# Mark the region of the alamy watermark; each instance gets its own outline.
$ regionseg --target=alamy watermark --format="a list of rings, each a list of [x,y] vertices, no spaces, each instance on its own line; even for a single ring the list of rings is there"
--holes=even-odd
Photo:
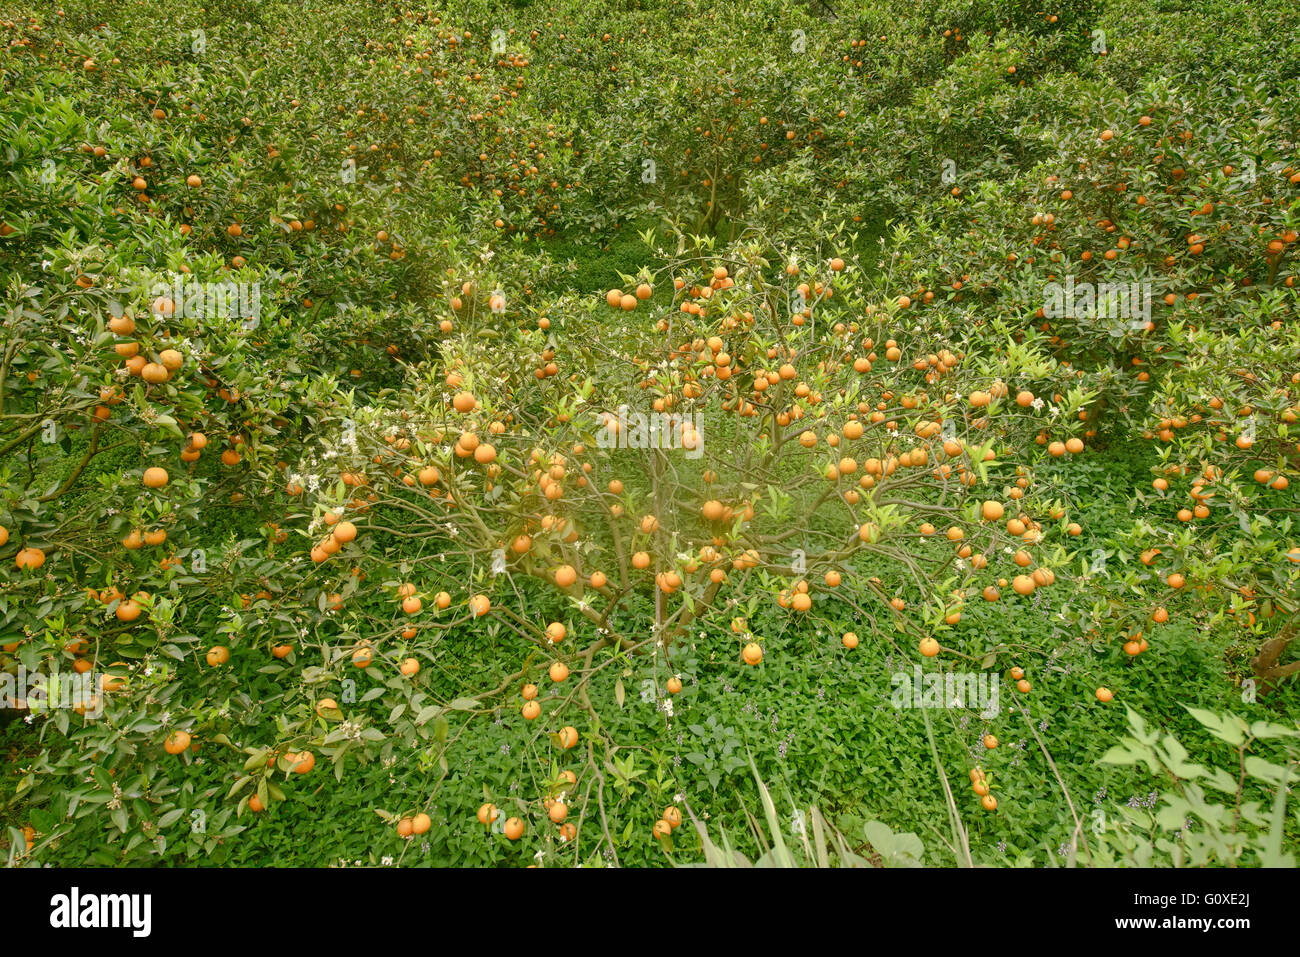
[[[704,443],[702,428],[702,413],[652,413],[648,415],[638,412],[629,412],[626,405],[620,405],[616,414],[601,413],[602,422],[597,434],[597,445],[604,449],[622,448],[627,449],[682,449],[687,459],[698,459],[703,455]]]
[[[1144,329],[1150,326],[1152,294],[1151,282],[1105,283],[1076,282],[1074,276],[1066,275],[1064,284],[1050,281],[1044,288],[1043,314],[1045,318],[1100,319],[1126,320],[1129,329]]]
[[[153,285],[150,291],[157,309],[160,302],[167,318],[191,317],[200,319],[235,318],[253,321],[260,319],[262,303],[260,282],[204,282],[177,275],[170,285],[160,282]]]
[[[37,672],[28,672],[25,666],[19,665],[16,675],[8,672],[0,672],[0,707],[29,711],[34,714],[60,709],[82,709],[84,716],[92,719],[102,716],[104,704],[100,693],[101,675],[92,671],[83,673],[67,672],[55,672],[49,675]]]
[[[945,709],[978,709],[982,717],[990,719],[997,716],[1000,710],[1000,676],[986,671],[977,672],[924,672],[919,664],[913,666],[911,674],[904,670],[895,671],[890,678],[894,689],[891,696],[891,705],[897,709],[918,709],[922,708]]]

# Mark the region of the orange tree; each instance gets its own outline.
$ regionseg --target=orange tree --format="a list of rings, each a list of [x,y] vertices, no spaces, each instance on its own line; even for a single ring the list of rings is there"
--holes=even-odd
[[[612,684],[621,703],[626,679],[649,680],[665,702],[682,691],[682,642],[707,641],[711,657],[777,668],[748,619],[773,601],[799,631],[847,614],[907,658],[944,653],[978,670],[1009,650],[985,633],[961,628],[964,604],[1028,595],[1053,583],[1073,531],[1058,490],[1036,480],[1026,451],[1053,416],[1047,405],[1022,399],[1029,383],[1054,396],[1056,416],[1086,401],[1073,376],[1028,345],[976,354],[974,342],[951,339],[953,311],[910,314],[910,297],[874,298],[854,264],[814,251],[792,258],[754,234],[722,254],[687,245],[599,301],[565,299],[543,306],[507,300],[476,308],[491,277],[464,279],[459,327],[436,361],[411,370],[408,389],[389,405],[342,412],[349,423],[288,471],[311,514],[299,547],[315,567],[304,579],[304,597],[337,614],[327,663],[417,673],[427,659],[445,671],[452,641],[472,624],[498,649],[491,678],[439,700],[409,689],[384,698],[409,736],[450,711],[521,711],[520,735],[530,754],[547,739],[587,794],[618,747],[588,692]],[[565,821],[566,811],[517,797],[520,822]],[[403,836],[437,798],[436,787],[424,805],[393,814]],[[1083,443],[1057,428],[1052,455],[1077,455]],[[558,788],[579,804],[572,786],[539,780],[539,801]],[[583,809],[608,827],[604,807]]]
[[[1226,644],[1236,677],[1272,681],[1294,672],[1284,653],[1296,630],[1294,565],[1285,558],[1295,547],[1295,269],[1295,195],[1300,175],[1287,143],[1269,133],[1294,112],[1290,105],[1247,83],[1226,109],[1211,91],[1188,91],[1166,80],[1151,82],[1137,95],[1078,87],[1080,100],[1069,107],[1101,120],[1041,138],[1049,155],[1010,182],[952,194],[929,209],[940,228],[902,258],[924,265],[929,282],[951,300],[974,301],[982,316],[1004,315],[1018,337],[1044,336],[1054,355],[1077,368],[1096,398],[1083,412],[1086,439],[1099,436],[1113,444],[1138,439],[1153,441],[1151,487],[1134,490],[1137,520],[1108,568],[1123,579],[1104,603],[1110,638],[1132,655],[1145,650],[1152,628],[1182,613],[1217,631],[1225,614],[1239,621]],[[1100,568],[1117,553],[1111,542],[1093,542]],[[1216,110],[1231,114],[1224,122],[1201,120]],[[1066,301],[1069,290],[1086,291],[1089,300]],[[1144,600],[1131,604],[1120,598],[1136,588]],[[1193,600],[1173,601],[1185,584]]]

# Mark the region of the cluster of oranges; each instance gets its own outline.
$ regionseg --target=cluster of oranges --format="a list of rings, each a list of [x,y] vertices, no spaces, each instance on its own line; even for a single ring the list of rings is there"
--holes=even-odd
[[[974,794],[978,796],[982,807],[988,811],[995,811],[998,806],[998,800],[991,792],[991,782],[989,778],[981,767],[977,766],[970,770],[970,778]],[[986,747],[988,742],[986,737]]]
[[[551,793],[544,798],[541,805],[547,817],[556,827],[556,834],[562,842],[570,842],[577,837],[577,826],[569,819],[571,807],[564,797],[576,783],[577,777],[572,771],[564,770],[560,774]],[[519,817],[510,817],[503,822],[501,833],[511,842],[519,841],[525,833],[525,822]],[[497,806],[489,802],[481,805],[477,812],[477,821],[489,831],[500,817],[501,811]],[[398,834],[402,834],[400,822]]]
[[[657,840],[669,837],[682,823],[682,815],[680,810],[675,804],[665,807],[660,818],[652,825],[652,836]]]
[[[428,813],[420,812],[411,817],[404,817],[399,820],[396,827],[398,835],[403,838],[422,835],[430,829],[432,821]]]

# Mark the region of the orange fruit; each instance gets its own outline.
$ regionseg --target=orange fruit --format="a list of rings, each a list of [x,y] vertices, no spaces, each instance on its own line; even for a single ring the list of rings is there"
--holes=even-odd
[[[142,611],[140,604],[132,599],[127,599],[120,602],[115,613],[117,618],[121,621],[126,622],[130,622],[138,619]]]
[[[305,774],[311,771],[314,767],[316,759],[314,753],[310,751],[306,751],[299,754],[288,754],[286,756],[292,765],[292,773]]]

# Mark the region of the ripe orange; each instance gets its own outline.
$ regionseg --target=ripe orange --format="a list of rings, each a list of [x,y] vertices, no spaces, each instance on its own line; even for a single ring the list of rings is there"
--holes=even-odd
[[[289,753],[285,756],[292,766],[291,771],[298,774],[305,774],[311,771],[314,767],[316,759],[314,753],[310,751],[306,751],[298,754]]]
[[[181,730],[176,730],[165,740],[164,749],[169,755],[177,755],[183,752],[189,748],[191,743],[191,737],[188,732]]]
[[[758,664],[762,661],[763,653],[761,648],[757,643],[751,642],[744,646],[742,653],[742,657],[745,663],[753,666]]]
[[[569,672],[567,665],[560,661],[555,661],[550,667],[548,672],[549,676],[554,683],[560,683],[567,679]]]

